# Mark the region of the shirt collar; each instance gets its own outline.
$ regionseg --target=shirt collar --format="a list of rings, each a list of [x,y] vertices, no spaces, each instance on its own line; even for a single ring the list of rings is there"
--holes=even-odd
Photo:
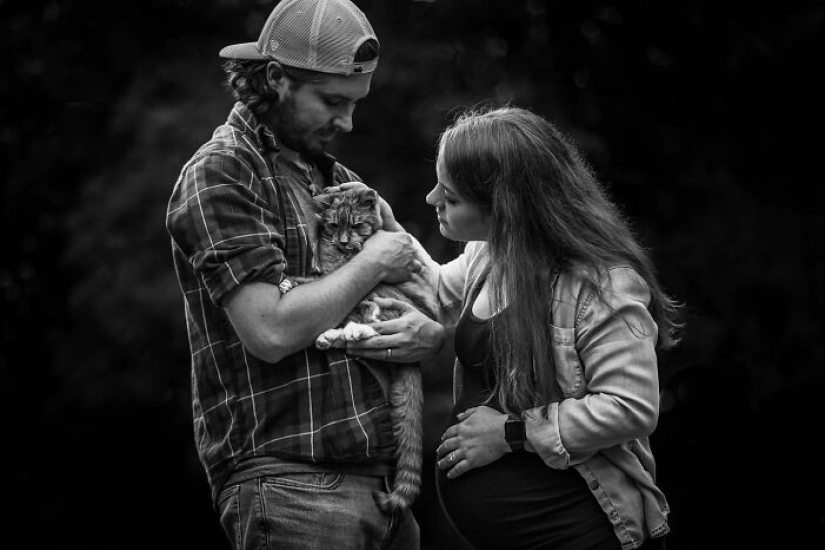
[[[234,106],[226,123],[238,129],[251,140],[256,148],[262,152],[272,151],[277,152],[280,150],[274,133],[256,117],[254,113],[241,102],[237,102]]]

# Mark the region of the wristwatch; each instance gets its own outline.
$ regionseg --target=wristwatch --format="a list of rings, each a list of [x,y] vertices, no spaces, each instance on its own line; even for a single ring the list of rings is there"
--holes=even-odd
[[[512,451],[520,451],[524,449],[526,438],[526,431],[525,422],[521,418],[509,417],[505,422],[505,439]]]

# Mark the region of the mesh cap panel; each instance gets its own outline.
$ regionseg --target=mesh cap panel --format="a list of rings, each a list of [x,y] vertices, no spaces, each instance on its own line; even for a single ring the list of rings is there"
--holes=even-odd
[[[348,75],[354,73],[366,73],[374,71],[377,65],[377,59],[366,62],[354,63],[354,56],[359,47],[368,39],[378,40],[365,14],[349,0],[282,0],[271,13],[264,26],[257,44],[240,44],[225,48],[219,53],[222,57],[240,59],[273,59],[290,66],[327,73]]]

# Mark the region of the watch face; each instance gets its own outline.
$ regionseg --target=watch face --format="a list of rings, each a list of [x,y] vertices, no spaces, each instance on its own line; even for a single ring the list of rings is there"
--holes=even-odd
[[[505,422],[505,438],[507,442],[511,444],[523,445],[526,438],[526,430],[524,421],[517,419],[510,419]]]

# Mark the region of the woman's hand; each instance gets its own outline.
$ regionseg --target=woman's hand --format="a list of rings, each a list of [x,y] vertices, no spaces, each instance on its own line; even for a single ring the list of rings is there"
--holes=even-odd
[[[383,223],[382,229],[392,232],[400,231],[404,231],[403,227],[397,222],[390,206],[376,191],[379,201],[379,211],[381,215]],[[333,192],[349,190],[372,189],[364,183],[356,181],[340,183],[336,186],[325,188],[324,192]]]
[[[364,340],[347,342],[347,353],[353,355],[370,359],[403,363],[411,363],[431,358],[439,352],[444,342],[444,328],[410,305],[399,300],[388,298],[374,298],[375,303],[382,309],[395,309],[401,311],[401,316],[395,319],[369,324],[380,334]]]
[[[438,460],[437,466],[441,470],[447,470],[447,477],[452,479],[474,469],[494,462],[510,450],[509,444],[506,442],[504,426],[508,416],[485,405],[468,409],[457,416],[459,423],[448,428],[441,438],[442,442],[437,450]]]

